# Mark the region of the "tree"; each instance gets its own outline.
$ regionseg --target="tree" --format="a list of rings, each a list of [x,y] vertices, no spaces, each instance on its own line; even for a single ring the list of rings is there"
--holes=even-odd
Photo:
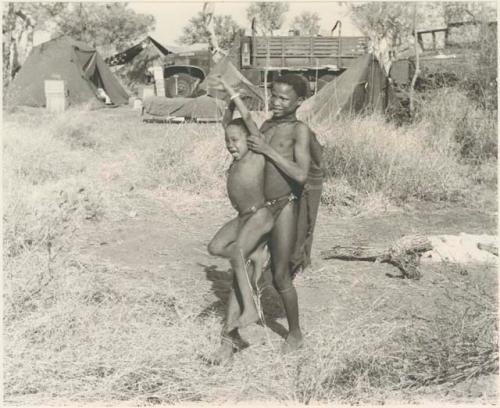
[[[183,34],[177,41],[182,44],[208,43],[210,34],[206,25],[205,16],[201,11],[198,14],[190,19],[188,23],[183,29]],[[240,27],[232,17],[228,15],[214,15],[213,19],[215,30],[215,34],[217,38],[220,48],[227,50],[231,47],[235,36]]]
[[[292,29],[300,31],[301,34],[311,36],[319,34],[320,28],[319,22],[321,17],[315,12],[310,12],[306,11],[295,17],[292,23],[291,27]]]
[[[3,41],[3,80],[4,87],[7,86],[14,74],[24,62],[33,45],[33,37],[35,29],[46,29],[49,21],[66,7],[68,3],[43,3],[9,2],[3,9],[2,21]]]
[[[253,2],[247,9],[247,17],[250,22],[255,18],[256,20],[258,29],[265,35],[273,35],[274,30],[279,30],[282,26],[285,18],[285,14],[289,11],[289,4],[284,2]]]
[[[480,2],[445,2],[442,4],[444,16],[446,23],[469,21],[478,22],[486,20],[487,21],[496,21],[496,8],[494,3]]]
[[[461,67],[467,73],[461,83],[480,103],[493,109],[497,107],[496,88],[497,66],[497,49],[496,26],[491,27],[490,22],[496,20],[496,8],[494,3],[480,2],[433,2],[417,3],[417,10],[412,6],[416,3],[374,2],[370,3],[348,3],[351,14],[359,29],[371,38],[373,51],[388,73],[394,56],[394,50],[406,44],[408,49],[415,48],[412,53],[419,53],[418,44],[415,44],[414,29],[430,28],[444,26],[449,26],[447,39],[448,43],[452,42],[460,46],[462,54],[466,56]],[[450,28],[449,23],[469,22],[469,24]]]
[[[372,2],[366,3],[347,3],[354,21],[357,26],[365,35],[369,36],[372,44],[373,51],[388,73],[392,62],[395,48],[403,44],[413,44],[413,21],[427,21],[431,26],[433,21],[442,14],[442,3],[423,3],[419,4],[416,16],[413,15],[414,8],[411,3],[403,2]]]
[[[73,3],[59,14],[56,23],[56,33],[67,35],[75,39],[90,44],[107,54],[127,48],[154,28],[155,21],[153,16],[137,13],[128,7],[126,3]]]

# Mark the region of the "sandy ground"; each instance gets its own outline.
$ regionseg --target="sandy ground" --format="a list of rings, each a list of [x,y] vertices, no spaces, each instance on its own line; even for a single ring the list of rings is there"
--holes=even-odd
[[[414,310],[414,314],[423,318],[433,314],[432,299],[439,297],[446,288],[446,281],[458,271],[448,263],[423,263],[422,268],[423,276],[420,281],[399,279],[400,272],[391,265],[366,262],[349,262],[338,260],[321,260],[318,253],[335,245],[353,243],[389,243],[405,234],[418,233],[430,236],[457,236],[461,233],[495,235],[496,214],[474,209],[429,207],[425,208],[400,210],[382,214],[340,218],[321,207],[316,231],[312,266],[296,279],[302,324],[306,337],[314,335],[315,331],[330,328],[341,331],[360,313],[360,308],[367,303],[393,305],[395,314],[401,301]],[[224,200],[207,203],[164,198],[160,201],[153,199],[149,205],[143,205],[137,210],[123,215],[122,222],[110,224],[103,228],[87,231],[81,242],[81,251],[127,269],[143,270],[173,279],[178,285],[188,288],[193,285],[204,289],[205,311],[217,313],[222,320],[230,283],[229,266],[227,261],[210,256],[206,250],[207,243],[221,225],[233,217],[233,211]],[[493,401],[496,395],[496,376],[474,379],[451,388],[429,387],[429,398],[456,401]],[[266,290],[262,298],[267,324],[277,345],[288,332],[283,309],[275,293]],[[497,283],[495,262],[463,264],[459,272],[490,280],[494,291]],[[242,331],[243,337],[252,344],[264,344],[266,340],[265,328],[254,325]],[[245,349],[241,354],[252,352]],[[427,397],[420,395],[416,400]]]

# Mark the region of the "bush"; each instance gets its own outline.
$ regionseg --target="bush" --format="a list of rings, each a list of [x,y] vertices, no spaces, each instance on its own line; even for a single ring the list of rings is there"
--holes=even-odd
[[[470,162],[478,163],[497,158],[497,123],[496,112],[487,111],[478,106],[463,92],[455,88],[444,88],[439,90],[431,91],[422,95],[418,106],[416,126],[420,126],[426,128],[432,148],[439,149],[445,147],[455,151],[460,158]]]
[[[464,187],[464,183],[460,176],[460,168],[453,156],[448,154],[450,148],[446,145],[436,150],[427,143],[425,134],[417,127],[398,127],[386,123],[383,117],[375,115],[370,117],[345,119],[336,123],[333,130],[322,133],[321,137],[325,144],[324,163],[328,177],[340,178],[346,180],[352,188],[361,193],[383,192],[389,198],[404,201],[412,198],[432,201],[455,200],[461,196],[461,191]]]

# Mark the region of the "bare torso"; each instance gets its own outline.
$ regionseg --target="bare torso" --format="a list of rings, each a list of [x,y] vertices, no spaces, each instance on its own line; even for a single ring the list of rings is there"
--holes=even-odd
[[[294,161],[295,129],[296,122],[286,122],[281,124],[271,125],[264,123],[261,129],[272,148],[285,158]],[[288,177],[281,171],[270,161],[266,161],[264,173],[264,194],[266,199],[270,200],[290,194],[292,192],[297,193],[300,189],[297,183]]]
[[[227,183],[227,190],[229,198],[234,208],[240,213],[252,207],[261,205],[265,202],[264,193],[264,173],[265,159],[263,155],[257,154],[249,151],[239,160],[233,162],[228,172]]]

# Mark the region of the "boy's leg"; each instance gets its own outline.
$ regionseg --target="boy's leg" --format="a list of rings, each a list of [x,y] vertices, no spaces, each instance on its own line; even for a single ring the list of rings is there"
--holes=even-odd
[[[222,364],[231,358],[235,350],[248,344],[240,337],[237,327],[239,326],[239,319],[243,306],[242,298],[237,281],[236,274],[233,279],[233,286],[228,301],[225,324],[222,331],[221,345],[212,356],[209,361],[213,364]],[[257,282],[262,272],[263,266],[265,262],[267,253],[265,249],[265,243],[261,243],[258,247],[251,255],[252,264],[249,271],[249,278],[251,282]]]
[[[271,258],[274,284],[282,299],[286,312],[289,329],[289,334],[286,340],[283,350],[286,351],[293,350],[301,346],[303,341],[299,323],[299,317],[297,293],[293,284],[290,269],[290,261],[294,248],[296,239],[296,203],[290,203],[281,212],[277,220],[271,233],[270,244]]]
[[[252,296],[252,289],[249,283],[249,278],[246,272],[246,262],[249,256],[262,241],[263,237],[270,231],[273,225],[273,219],[271,214],[268,209],[264,208],[253,214],[240,230],[234,248],[231,258],[231,264],[233,268],[241,295],[243,304],[243,311],[238,322],[239,327],[243,327],[258,320],[258,314]]]
[[[234,277],[233,282],[233,286],[230,293],[226,313],[226,320],[222,331],[221,342],[220,346],[210,359],[210,362],[217,365],[222,364],[230,359],[237,348],[244,343],[243,339],[240,336],[237,328],[229,329],[229,326],[234,326],[238,319],[241,313],[241,298],[238,292],[238,286]]]
[[[232,245],[237,237],[240,226],[240,220],[238,216],[228,222],[223,226],[219,230],[212,239],[208,246],[208,252],[212,255],[230,258],[230,250]]]

